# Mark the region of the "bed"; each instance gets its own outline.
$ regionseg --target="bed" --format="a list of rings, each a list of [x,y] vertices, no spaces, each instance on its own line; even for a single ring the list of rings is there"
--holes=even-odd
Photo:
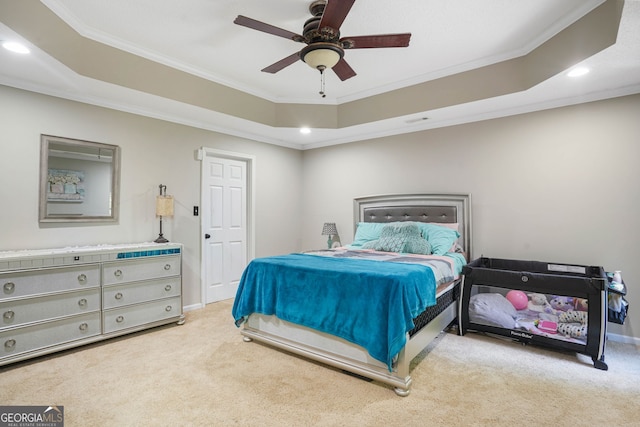
[[[362,197],[354,200],[354,217],[356,232],[353,243],[345,247],[255,259],[245,268],[234,303],[233,316],[246,342],[255,340],[393,387],[398,396],[408,396],[412,382],[410,363],[430,342],[456,319],[459,293],[459,273],[472,252],[471,231],[470,194],[413,194]],[[406,246],[400,252],[388,251],[384,233],[392,230],[413,233],[417,227],[424,236],[434,237],[427,252],[434,251],[435,256],[405,253]],[[451,235],[443,230],[454,231],[453,245],[438,237]],[[412,235],[407,241],[412,241],[422,249],[422,242],[414,241]],[[372,230],[380,230],[379,234],[367,235]]]

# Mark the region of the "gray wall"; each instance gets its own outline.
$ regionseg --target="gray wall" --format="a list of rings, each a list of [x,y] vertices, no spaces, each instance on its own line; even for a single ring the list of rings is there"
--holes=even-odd
[[[304,151],[303,248],[323,247],[325,239],[320,235],[323,221],[335,221],[343,243],[349,243],[353,236],[353,198],[362,196],[399,193],[472,193],[474,256],[599,265],[608,270],[622,270],[623,277],[629,288],[630,314],[624,327],[610,324],[609,332],[640,338],[640,316],[636,313],[640,303],[640,267],[636,259],[640,232],[638,217],[640,210],[640,167],[640,94],[610,100],[428,131],[313,150]]]
[[[194,151],[202,146],[249,154],[256,157],[256,257],[322,247],[327,239],[319,234],[325,221],[336,221],[343,243],[348,243],[353,236],[353,197],[395,193],[447,192],[472,193],[475,256],[484,256],[601,265],[610,270],[620,269],[630,289],[631,312],[625,326],[610,325],[610,333],[640,338],[640,316],[634,315],[640,304],[640,268],[635,261],[635,244],[640,237],[636,219],[640,210],[640,170],[636,167],[640,154],[640,95],[476,123],[313,150],[298,151],[0,86],[0,201],[0,251],[84,245],[151,241],[158,235],[158,222],[154,214],[154,199],[160,183],[167,185],[168,193],[176,198],[176,216],[164,222],[165,235],[172,241],[185,244],[184,269],[185,306],[200,304],[200,217],[192,216],[192,206],[200,204],[200,162],[195,160]],[[122,180],[120,222],[110,225],[38,226],[39,143],[41,133],[120,145],[122,149]]]
[[[146,242],[154,240],[158,235],[159,222],[155,215],[155,198],[160,183],[167,185],[167,193],[175,196],[175,217],[163,221],[163,232],[169,240],[185,244],[183,261],[185,302],[186,307],[200,304],[200,218],[192,215],[193,205],[200,205],[200,162],[195,160],[194,151],[203,146],[253,155],[256,160],[256,256],[294,251],[299,243],[298,233],[300,222],[297,210],[300,205],[302,155],[300,151],[265,144],[84,104],[0,86],[0,204],[0,251],[89,245]],[[122,149],[120,221],[116,224],[104,225],[56,225],[38,226],[38,201],[40,133],[119,145]]]

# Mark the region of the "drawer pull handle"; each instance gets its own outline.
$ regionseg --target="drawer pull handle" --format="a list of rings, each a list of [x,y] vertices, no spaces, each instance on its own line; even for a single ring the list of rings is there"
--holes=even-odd
[[[172,286],[170,285],[166,285],[165,287],[165,291],[169,292],[170,290],[171,292]]]
[[[123,316],[119,316],[116,318],[116,322],[118,323],[122,323],[124,321],[124,317]]]
[[[123,298],[123,294],[119,292],[116,294],[115,295],[115,299],[118,300],[122,299]]]
[[[171,269],[171,265],[169,264],[165,264],[164,269],[165,270],[167,271]]]
[[[78,282],[82,284],[86,283],[87,279],[87,276],[84,274],[80,274],[77,279],[78,279]]]
[[[165,309],[165,311],[169,312],[172,311],[172,306],[167,306]]]
[[[83,307],[87,306],[87,300],[84,298],[83,298],[78,301],[78,305],[81,307]]]
[[[13,319],[15,314],[13,311],[10,310],[3,313],[3,318],[8,321]]]
[[[83,323],[79,325],[79,330],[84,332],[84,331],[88,330],[88,325],[87,323]]]
[[[5,349],[10,350],[14,348],[16,344],[16,343],[15,339],[10,339],[6,341],[5,341],[4,345]]]
[[[10,293],[14,291],[15,287],[15,283],[11,282],[8,282],[4,284],[3,288],[6,293]]]
[[[115,277],[119,277],[118,278],[122,276],[122,271],[118,269],[118,271],[117,269],[114,273]]]

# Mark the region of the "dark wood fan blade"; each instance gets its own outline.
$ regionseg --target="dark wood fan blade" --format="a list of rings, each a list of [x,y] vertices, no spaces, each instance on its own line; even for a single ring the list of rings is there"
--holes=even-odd
[[[284,29],[267,24],[263,22],[259,21],[240,15],[238,15],[234,22],[236,24],[260,31],[270,34],[286,38],[291,40],[298,41],[302,41],[302,36]]]
[[[398,47],[407,47],[409,44],[411,33],[404,33],[400,34],[395,34],[373,35],[366,36],[344,37],[340,41],[345,49],[377,48]]]
[[[326,5],[320,22],[318,28],[330,27],[338,31],[344,20],[349,12],[355,1],[356,0],[328,0]]]
[[[297,52],[261,70],[263,72],[271,73],[273,74],[296,62],[296,61],[300,59],[299,52]]]
[[[344,59],[343,57],[332,69],[340,79],[343,81],[355,76],[357,74]]]

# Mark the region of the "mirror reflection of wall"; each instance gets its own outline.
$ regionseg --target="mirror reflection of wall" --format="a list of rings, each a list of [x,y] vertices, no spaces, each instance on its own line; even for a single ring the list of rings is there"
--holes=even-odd
[[[40,222],[109,221],[117,220],[119,171],[119,147],[113,145],[42,135],[40,207]]]
[[[53,142],[49,146],[49,155],[48,172],[50,185],[47,197],[47,215],[83,215],[94,216],[111,215],[111,163],[113,159],[113,150],[94,148],[82,153],[69,149],[74,147]],[[57,183],[55,181],[67,181]]]

